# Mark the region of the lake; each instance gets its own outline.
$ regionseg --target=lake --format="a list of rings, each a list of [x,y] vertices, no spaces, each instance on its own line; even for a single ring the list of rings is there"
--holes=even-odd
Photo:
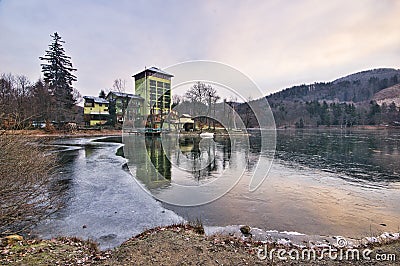
[[[207,226],[224,226],[245,224],[265,230],[294,231],[312,235],[341,235],[349,237],[360,237],[385,231],[398,232],[400,225],[400,211],[398,207],[400,200],[400,131],[391,130],[368,131],[344,130],[278,130],[275,157],[270,170],[267,164],[256,165],[257,158],[263,156],[260,146],[261,140],[257,134],[229,138],[219,137],[212,140],[204,140],[191,136],[168,136],[169,140],[165,142],[160,138],[146,138],[136,135],[124,135],[124,147],[114,138],[91,139],[83,138],[55,140],[52,144],[64,165],[60,168],[59,177],[65,187],[64,194],[66,205],[56,216],[41,224],[36,230],[39,236],[46,237],[57,235],[74,235],[99,241],[103,248],[112,247],[147,228],[188,220],[200,220]],[[220,185],[206,185],[236,180],[238,175],[241,177],[229,192],[210,203],[194,207],[177,206],[155,200],[148,191],[158,198],[171,199],[178,196],[191,202],[197,195],[187,195],[179,187],[206,187],[204,193],[211,195],[221,194]],[[249,183],[255,167],[261,167],[269,175],[255,192],[249,192]]]

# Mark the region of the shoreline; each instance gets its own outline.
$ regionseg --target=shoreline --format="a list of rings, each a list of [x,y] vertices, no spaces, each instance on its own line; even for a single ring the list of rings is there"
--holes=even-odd
[[[91,137],[114,136],[121,136],[124,134],[124,130],[118,129],[81,129],[76,131],[70,132],[57,131],[53,132],[46,132],[45,130],[37,129],[27,130],[26,128],[21,130],[0,130],[0,133],[11,135],[17,135],[33,137],[63,137],[67,138],[72,137]],[[362,130],[371,131],[378,130],[376,131],[387,130],[400,130],[400,127],[396,126],[374,125],[358,125],[350,127],[330,126],[309,127],[305,126],[304,128],[286,127],[282,126],[280,127],[276,127],[276,130],[347,130]],[[234,136],[238,135],[243,136],[247,136],[250,135],[243,132],[239,133],[236,132],[224,133],[216,130],[215,135],[218,136],[227,136],[229,135]],[[200,134],[200,130],[195,132],[181,132],[180,134],[184,136],[196,136]],[[246,130],[256,130],[259,128],[249,128]],[[170,132],[175,134],[177,132]]]
[[[310,242],[302,246],[296,246],[284,240],[271,242],[255,240],[250,234],[230,235],[215,233],[211,235],[204,234],[201,225],[194,225],[188,224],[175,224],[149,229],[128,239],[115,248],[101,251],[93,241],[72,237],[60,237],[47,240],[36,239],[22,240],[15,236],[5,245],[0,243],[0,263],[14,263],[22,265],[52,265],[57,264],[72,265],[183,265],[196,264],[207,265],[263,265],[272,263],[276,265],[321,265],[362,265],[379,263],[379,265],[395,265],[400,255],[400,240],[387,238],[382,242],[376,242],[364,243],[357,247],[342,247],[338,244],[326,243],[321,244]],[[324,251],[329,249],[334,252],[341,250],[359,251],[370,250],[369,256],[373,260],[359,259],[345,260],[328,256]],[[314,250],[318,256],[313,259],[304,259],[294,260],[288,255],[296,252],[300,254],[304,250]],[[376,256],[380,254],[392,254],[392,260],[383,261],[377,261]],[[286,259],[282,259],[282,253],[278,254],[278,249],[286,254]],[[271,257],[264,256],[266,250]]]
[[[23,136],[32,137],[36,137],[63,138],[86,137],[93,137],[114,136],[122,136],[122,130],[111,129],[93,130],[80,130],[72,132],[65,132],[61,131],[49,132],[42,130],[34,129],[36,130],[7,130],[3,131],[6,135]]]

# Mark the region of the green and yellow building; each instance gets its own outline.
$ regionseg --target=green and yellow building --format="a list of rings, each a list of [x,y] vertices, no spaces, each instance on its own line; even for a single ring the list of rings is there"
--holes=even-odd
[[[144,98],[143,115],[146,116],[151,114],[154,115],[163,115],[168,114],[171,110],[171,81],[172,75],[155,67],[150,68],[145,70],[134,75],[135,81],[135,94],[140,97]]]
[[[109,118],[109,103],[110,102],[105,99],[97,97],[91,96],[84,96],[84,117],[85,125],[88,126],[104,125],[108,120]]]
[[[132,121],[142,116],[143,110],[142,112],[144,99],[141,97],[133,94],[113,91],[110,91],[106,97],[110,104],[114,104],[115,109],[116,123],[122,123],[125,121]]]

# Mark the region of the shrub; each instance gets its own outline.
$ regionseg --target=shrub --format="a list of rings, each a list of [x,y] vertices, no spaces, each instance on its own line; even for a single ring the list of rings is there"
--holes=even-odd
[[[52,173],[55,168],[55,157],[47,154],[31,139],[25,136],[8,134],[3,131],[0,135],[0,235],[22,232],[35,224],[41,219],[55,210],[59,208],[61,200],[54,186],[53,177]]]

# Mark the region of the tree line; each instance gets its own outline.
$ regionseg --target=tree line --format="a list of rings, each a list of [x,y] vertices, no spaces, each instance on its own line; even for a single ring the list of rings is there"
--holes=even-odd
[[[25,75],[16,75],[9,73],[4,73],[0,74],[0,126],[4,128],[25,128],[31,125],[33,121],[45,121],[58,123],[76,121],[80,116],[78,107],[75,105],[81,98],[80,92],[73,88],[72,83],[77,80],[75,75],[71,74],[77,70],[72,66],[71,57],[67,56],[62,45],[64,42],[56,31],[51,37],[52,41],[49,46],[48,50],[45,51],[45,55],[39,58],[43,63],[41,64],[43,77],[35,82],[30,81]]]
[[[376,101],[372,101],[354,104],[355,103],[347,103],[320,101],[291,101],[269,102],[274,115],[275,121],[277,127],[295,127],[300,128],[305,127],[332,126],[351,127],[357,125],[390,125],[397,126],[400,121],[400,111],[398,106],[393,102],[389,104],[383,103],[380,106]],[[240,108],[241,113],[244,114],[243,108]]]

